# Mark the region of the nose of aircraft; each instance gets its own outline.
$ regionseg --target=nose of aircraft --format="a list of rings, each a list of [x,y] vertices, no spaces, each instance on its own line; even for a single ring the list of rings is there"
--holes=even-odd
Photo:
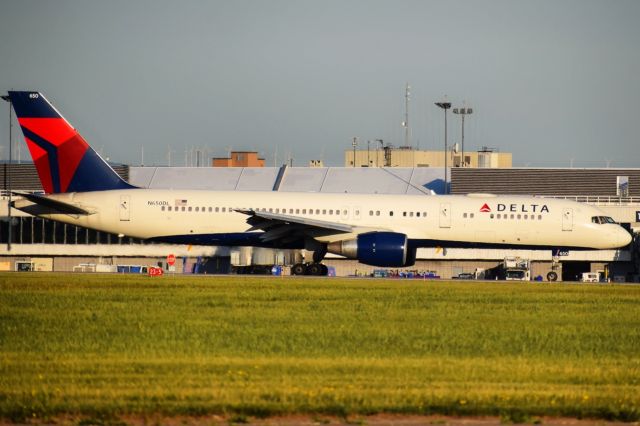
[[[630,233],[623,228],[618,226],[615,235],[613,236],[614,242],[615,240],[616,247],[622,247],[626,246],[631,243],[632,239],[632,237]]]

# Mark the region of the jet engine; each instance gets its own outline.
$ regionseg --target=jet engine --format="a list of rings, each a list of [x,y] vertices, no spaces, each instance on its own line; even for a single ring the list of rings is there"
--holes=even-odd
[[[358,235],[356,239],[346,240],[334,242],[328,244],[327,251],[331,253],[341,255],[351,259],[357,259],[359,262],[370,265],[384,267],[399,267],[410,266],[415,263],[415,248],[410,248],[405,234],[389,232],[371,232]]]

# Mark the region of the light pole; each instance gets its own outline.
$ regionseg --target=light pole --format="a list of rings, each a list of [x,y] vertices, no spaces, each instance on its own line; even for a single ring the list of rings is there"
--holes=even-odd
[[[379,165],[379,159],[378,161],[379,155],[378,148],[376,145],[376,167],[380,166]],[[376,139],[376,143],[377,141],[380,145],[380,149],[382,150],[384,145],[384,143],[382,139]]]
[[[404,145],[406,149],[410,146],[409,141],[410,137],[409,120],[409,111],[410,91],[410,87],[407,82],[405,93],[405,119],[402,124],[404,128],[405,132],[405,143]]]
[[[5,170],[5,179],[7,180],[8,198],[8,228],[7,251],[11,251],[12,231],[12,222],[11,213],[12,207],[11,176],[12,154],[12,106],[10,98],[7,94],[6,96],[1,96],[2,99],[9,103],[9,161],[8,166]]]
[[[461,149],[462,161],[461,163],[462,167],[466,167],[466,163],[464,155],[464,126],[465,116],[473,113],[473,108],[467,108],[463,106],[462,108],[454,108],[453,113],[461,116],[462,127],[461,138]]]
[[[444,175],[445,179],[444,180],[445,185],[444,192],[446,195],[448,192],[448,177],[447,172],[448,174],[447,168],[448,164],[447,155],[448,151],[447,132],[447,110],[451,108],[451,102],[447,101],[445,96],[444,100],[440,102],[436,102],[435,105],[436,105],[444,110],[444,121],[445,125],[444,138],[444,157],[445,155]]]
[[[358,143],[357,142],[357,137],[354,137],[352,142],[353,150],[353,166],[355,169],[356,165],[356,148]]]
[[[370,167],[370,140],[367,140],[367,167]]]

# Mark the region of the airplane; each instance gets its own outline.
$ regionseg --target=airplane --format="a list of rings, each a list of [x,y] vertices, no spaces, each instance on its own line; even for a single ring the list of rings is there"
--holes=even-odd
[[[9,96],[44,190],[45,194],[13,192],[22,197],[13,203],[13,207],[35,216],[115,234],[164,243],[221,246],[249,246],[290,249],[305,249],[313,252],[313,261],[292,266],[292,274],[327,275],[327,268],[321,262],[328,252],[370,265],[382,267],[405,267],[415,264],[417,247],[455,248],[460,247],[542,249],[614,249],[628,246],[632,236],[598,208],[568,200],[523,196],[499,196],[491,194],[447,195],[395,195],[339,193],[296,193],[292,192],[179,190],[139,188],[127,183],[110,167],[39,91],[9,91]]]

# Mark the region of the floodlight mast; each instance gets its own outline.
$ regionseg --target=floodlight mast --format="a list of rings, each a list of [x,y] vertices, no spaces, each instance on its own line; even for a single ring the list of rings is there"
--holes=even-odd
[[[355,169],[356,165],[356,149],[358,144],[357,139],[357,137],[354,137],[352,142],[353,150],[353,166]]]
[[[461,116],[462,127],[461,136],[461,154],[462,158],[461,165],[462,167],[466,167],[466,163],[464,155],[464,126],[465,116],[473,113],[473,109],[463,106],[462,108],[454,108],[453,113]],[[464,105],[464,101],[463,104]]]
[[[12,164],[12,104],[9,95],[4,95],[0,98],[9,103],[9,162],[5,175],[5,179],[7,180],[8,198],[8,216],[7,251],[11,251],[12,233],[12,216],[11,218],[12,202],[11,168]]]
[[[405,140],[404,147],[407,148],[410,146],[410,140],[409,117],[409,111],[410,91],[410,87],[407,82],[405,92],[405,119],[402,124],[404,128],[405,132]]]
[[[451,108],[451,102],[448,101],[445,94],[444,100],[434,104],[444,110],[444,122],[445,126],[444,137],[444,161],[445,159],[444,166],[444,194],[448,194],[448,173],[447,169],[448,165],[447,152],[448,154],[447,129],[447,110]]]
[[[378,147],[376,144],[376,167],[379,167],[378,157],[379,157]],[[380,146],[380,149],[383,150],[384,144],[383,140],[381,139],[376,139],[376,142],[378,142]]]

